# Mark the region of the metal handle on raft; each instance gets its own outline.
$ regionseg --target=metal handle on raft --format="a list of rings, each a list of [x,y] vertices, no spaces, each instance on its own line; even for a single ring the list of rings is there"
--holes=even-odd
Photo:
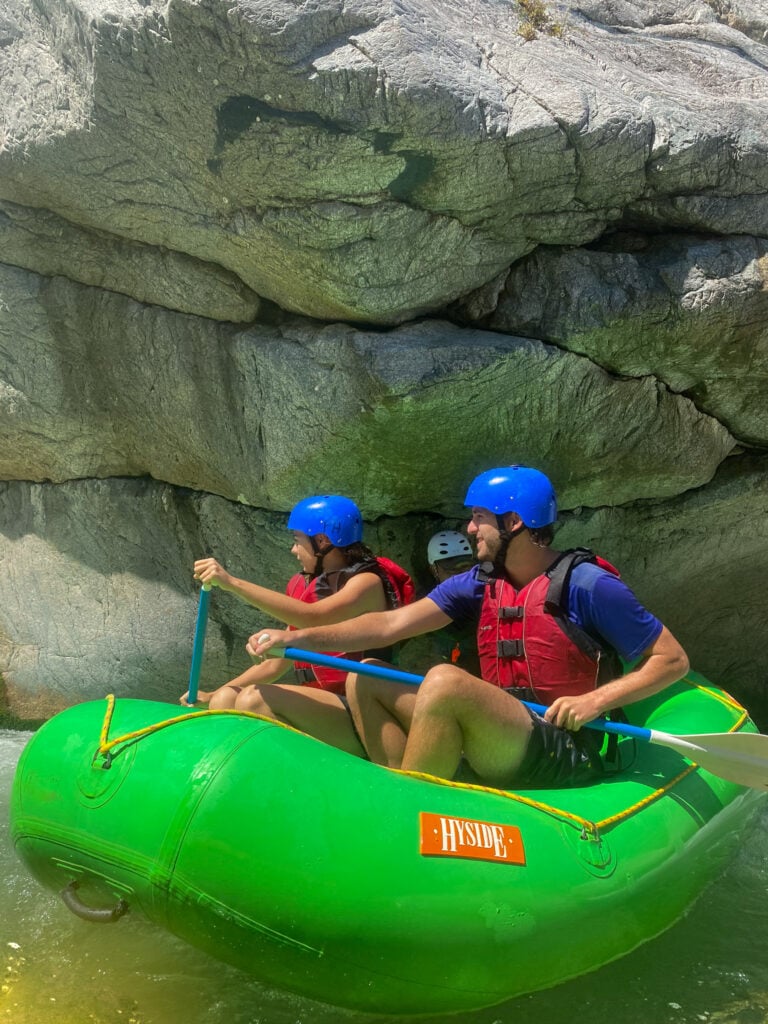
[[[77,894],[80,882],[72,881],[59,893],[64,903],[71,912],[82,919],[92,923],[106,924],[115,922],[129,910],[129,905],[122,897],[113,908],[92,908],[82,902]]]

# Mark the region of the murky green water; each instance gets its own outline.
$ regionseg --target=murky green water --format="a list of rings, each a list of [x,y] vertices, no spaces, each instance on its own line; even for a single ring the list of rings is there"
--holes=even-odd
[[[7,821],[8,797],[14,768],[28,735],[0,730],[0,868],[4,882],[0,897],[0,1020],[21,1024],[296,1024],[364,1024],[379,1019],[338,1010],[264,988],[242,974],[212,960],[151,925],[129,915],[114,926],[93,926],[74,918],[55,897],[30,879],[10,848]],[[720,883],[708,891],[684,920],[660,938],[604,969],[552,990],[517,999],[499,1007],[458,1017],[430,1019],[478,1024],[570,1024],[576,1020],[588,1024],[764,1024],[768,1021],[768,810],[767,806]]]

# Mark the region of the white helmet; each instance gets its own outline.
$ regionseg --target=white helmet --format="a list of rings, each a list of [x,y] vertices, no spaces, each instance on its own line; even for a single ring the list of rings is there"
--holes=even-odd
[[[473,556],[473,549],[465,536],[455,531],[440,531],[429,540],[427,550],[428,563],[433,564],[441,560],[458,556]]]

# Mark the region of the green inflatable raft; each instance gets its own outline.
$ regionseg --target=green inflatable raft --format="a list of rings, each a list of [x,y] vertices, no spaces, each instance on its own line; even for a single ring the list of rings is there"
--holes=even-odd
[[[449,1012],[488,1006],[598,968],[668,928],[719,873],[762,795],[693,766],[674,750],[626,739],[619,743],[626,770],[576,790],[497,791],[390,770],[354,758],[271,720],[234,712],[180,712],[177,705],[109,698],[73,707],[50,720],[31,738],[18,765],[12,797],[12,836],[17,852],[41,883],[61,893],[73,911],[92,921],[116,920],[127,908],[268,984],[344,1007],[397,1015]],[[693,673],[658,697],[629,708],[634,723],[670,733],[755,732],[746,712],[729,696]]]

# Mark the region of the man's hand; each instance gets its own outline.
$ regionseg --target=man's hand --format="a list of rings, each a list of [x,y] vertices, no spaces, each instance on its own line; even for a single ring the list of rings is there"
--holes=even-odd
[[[544,719],[555,725],[573,732],[579,731],[584,725],[600,716],[604,710],[601,699],[596,690],[589,693],[577,696],[564,696],[557,698],[544,714]]]
[[[246,645],[246,652],[259,663],[266,657],[274,657],[281,658],[285,656],[285,648],[291,643],[292,630],[261,629],[250,637]]]

